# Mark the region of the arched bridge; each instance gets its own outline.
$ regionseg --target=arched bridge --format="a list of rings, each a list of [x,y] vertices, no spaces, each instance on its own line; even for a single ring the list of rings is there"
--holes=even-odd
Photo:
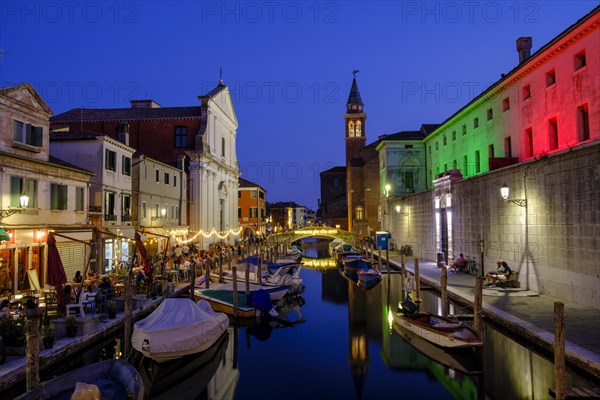
[[[318,226],[314,227],[308,227],[291,230],[276,234],[270,235],[267,240],[272,243],[274,242],[278,243],[285,242],[291,243],[302,238],[312,237],[333,238],[331,239],[339,238],[348,243],[358,245],[359,235],[351,232],[330,227],[321,227]]]

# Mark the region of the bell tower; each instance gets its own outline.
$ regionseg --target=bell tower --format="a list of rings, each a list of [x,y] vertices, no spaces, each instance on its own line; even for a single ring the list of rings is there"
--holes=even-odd
[[[346,159],[346,165],[349,165],[351,159],[359,157],[361,150],[366,146],[366,135],[365,137],[366,128],[365,123],[366,119],[366,115],[363,110],[364,105],[362,101],[356,80],[356,75],[359,71],[354,69],[353,74],[354,76],[350,92],[346,106],[347,110],[344,115],[345,125]]]

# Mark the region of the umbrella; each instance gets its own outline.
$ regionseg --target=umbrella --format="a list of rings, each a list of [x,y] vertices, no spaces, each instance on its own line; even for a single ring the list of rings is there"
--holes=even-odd
[[[3,241],[10,241],[10,237],[8,233],[4,230],[0,228],[0,242]]]
[[[141,258],[141,262],[144,272],[146,276],[149,280],[149,282],[152,282],[152,268],[148,259],[147,253],[145,248],[141,240],[140,236],[136,231],[135,235],[136,247],[140,254]]]
[[[48,276],[47,283],[56,287],[57,301],[61,314],[65,314],[66,304],[66,299],[63,286],[67,281],[67,279],[63,264],[59,254],[54,235],[50,232],[47,240],[48,248]]]

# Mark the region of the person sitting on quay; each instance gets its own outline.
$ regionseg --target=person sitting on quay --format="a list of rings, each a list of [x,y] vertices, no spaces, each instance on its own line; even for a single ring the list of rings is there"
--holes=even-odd
[[[495,287],[497,281],[504,282],[507,280],[511,272],[511,269],[505,261],[500,262],[500,260],[497,264],[497,268],[496,272],[488,272],[485,277],[487,284],[488,282],[488,287]]]
[[[64,292],[67,305],[68,304],[72,304],[76,302],[76,297],[71,285],[67,284],[64,288]]]
[[[80,271],[76,271],[76,273],[73,279],[73,283],[81,284],[83,282],[83,278]]]

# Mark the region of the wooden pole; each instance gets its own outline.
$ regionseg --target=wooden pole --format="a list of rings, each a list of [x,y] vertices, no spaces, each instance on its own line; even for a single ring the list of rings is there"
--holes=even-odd
[[[420,303],[422,301],[420,295],[420,276],[419,263],[419,259],[415,257],[414,272],[414,276],[416,288],[416,297],[415,301]]]
[[[26,388],[28,391],[39,386],[40,382],[39,373],[40,339],[39,335],[40,327],[40,311],[36,304],[35,309],[27,309],[27,317],[25,322],[26,342]]]
[[[237,267],[233,266],[235,267],[232,267],[233,289],[233,316],[236,320],[238,317],[239,312],[238,307],[238,299],[237,278]]]
[[[448,302],[447,281],[447,268],[443,267],[445,268],[441,268],[441,290],[442,312],[442,316],[446,317],[448,314]]]
[[[389,251],[387,247],[385,251],[386,268],[388,270],[390,269],[389,258]]]
[[[554,302],[554,320],[555,330],[554,353],[554,365],[556,385],[556,400],[564,400],[566,397],[565,360],[565,336],[564,313],[564,304],[561,302]]]
[[[380,247],[378,247],[378,261],[379,269],[381,272],[382,268],[382,252]]]
[[[371,263],[373,266],[374,262],[374,244],[370,243],[369,244],[370,248],[370,253]]]
[[[130,269],[125,287],[124,321],[124,353],[126,360],[130,355],[131,347],[132,325],[132,306],[133,276]]]
[[[190,288],[190,298],[191,300],[195,300],[194,295],[195,286],[196,278],[196,264],[194,261],[192,264],[192,276]]]
[[[403,300],[405,297],[406,296],[408,296],[408,292],[406,289],[405,284],[405,267],[404,256],[402,256],[401,261],[401,267],[400,274],[401,278],[402,298]],[[406,295],[405,296],[405,292],[406,291]]]
[[[250,288],[250,261],[248,260],[246,260],[245,279],[245,290],[246,294],[249,294]]]
[[[219,282],[222,283],[224,282],[223,275],[223,269],[222,254],[219,254],[218,258],[219,274]]]
[[[482,304],[483,292],[482,294],[483,286],[483,277],[479,275],[476,278],[475,295],[473,308],[474,310],[474,329],[478,336],[482,337],[483,330],[482,319]]]
[[[258,256],[257,268],[256,275],[256,281],[258,285],[262,285],[262,259],[260,253]]]
[[[206,261],[205,280],[205,288],[208,289],[210,288],[210,272],[212,260],[209,258],[207,258]]]

